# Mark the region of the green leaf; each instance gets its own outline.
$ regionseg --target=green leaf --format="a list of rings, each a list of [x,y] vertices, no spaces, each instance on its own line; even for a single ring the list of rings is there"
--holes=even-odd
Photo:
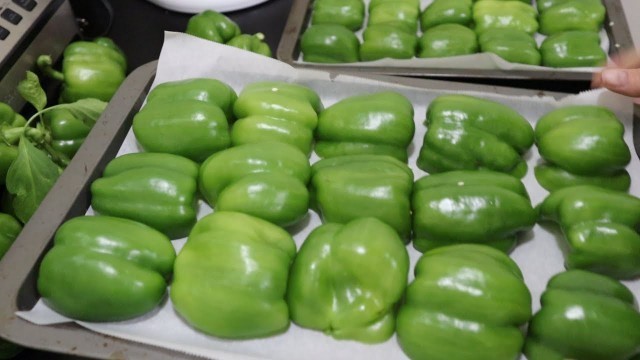
[[[28,121],[29,123],[39,116],[52,110],[61,109],[69,111],[71,115],[80,120],[88,126],[92,127],[105,109],[108,103],[102,101],[97,99],[89,98],[84,99],[71,103],[67,103],[51,106],[33,115]]]
[[[20,140],[17,157],[10,167],[7,174],[6,183],[7,190],[14,195],[13,205],[16,216],[25,224],[36,210],[46,195],[53,186],[60,174],[58,166],[42,151],[35,147],[24,135]]]
[[[71,113],[74,117],[82,121],[87,125],[92,127],[105,109],[107,105],[107,103],[97,99],[89,98],[84,99],[71,103],[58,105],[57,108],[61,109],[65,109]]]
[[[39,111],[43,110],[45,107],[47,102],[47,98],[45,93],[40,84],[38,76],[34,73],[30,71],[26,71],[26,78],[19,82],[17,89],[20,94],[26,101],[30,103]]]

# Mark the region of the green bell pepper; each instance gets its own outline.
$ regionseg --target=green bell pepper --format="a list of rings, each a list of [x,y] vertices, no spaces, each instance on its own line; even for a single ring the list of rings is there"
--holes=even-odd
[[[606,63],[607,55],[600,45],[600,37],[597,32],[589,31],[579,31],[568,31],[552,35],[546,38],[542,43],[540,47],[540,51],[542,56],[542,64],[545,66],[558,68],[575,67],[587,67],[602,66]]]
[[[490,246],[507,253],[516,245],[518,235],[531,229],[537,220],[537,213],[532,206],[527,191],[520,180],[507,174],[490,171],[465,170],[467,171],[454,171],[422,177],[414,184],[412,203],[414,246],[418,251],[424,252],[437,247],[460,243],[481,243]]]
[[[22,226],[19,221],[12,216],[8,214],[0,213],[0,260],[9,249],[21,231],[22,230]]]
[[[409,267],[409,258],[406,248],[394,229],[375,218],[358,218],[346,224],[325,224],[313,230],[303,244],[291,268],[287,297],[292,321],[302,327],[320,330],[337,339],[351,339],[366,343],[384,342],[392,336],[395,330],[395,307],[403,295],[407,282]]]
[[[185,100],[173,102],[164,102],[156,101],[148,103],[134,116],[132,129],[138,142],[145,151],[169,153],[186,157],[197,162],[203,161],[212,154],[229,147],[231,143],[227,118],[220,107],[206,102],[194,100]]]
[[[307,86],[299,84],[276,81],[258,81],[245,85],[242,90],[241,94],[246,95],[252,93],[263,93],[267,92],[276,93],[285,96],[309,102],[315,112],[320,113],[324,108],[321,100],[318,94],[314,90]],[[277,116],[279,114],[272,114]]]
[[[6,180],[6,176],[9,168],[18,155],[18,151],[17,146],[8,145],[0,141],[0,185],[4,185]]]
[[[73,157],[82,144],[89,133],[92,127],[79,119],[66,109],[54,109],[47,112],[43,115],[45,126],[49,129],[51,137],[51,147],[68,157],[69,159]]]
[[[411,142],[415,131],[413,104],[404,96],[399,93],[387,91],[363,95],[352,96],[341,100],[325,110],[320,114],[316,136],[316,152],[321,158],[355,154],[373,154],[388,155],[396,158],[404,162],[408,161],[407,148]]]
[[[54,246],[45,256],[40,266],[37,282],[38,291],[46,303],[58,313],[77,320],[97,322],[125,320],[145,314],[155,308],[164,297],[176,255],[170,240],[163,234],[143,224],[125,219],[106,216],[83,216],[74,218],[64,223],[57,231],[54,238]]]
[[[293,225],[306,216],[309,204],[309,195],[306,186],[310,176],[310,166],[307,156],[292,145],[278,142],[261,142],[237,146],[215,154],[206,160],[200,168],[199,179],[200,192],[207,202],[218,211],[237,211],[261,218],[281,226]]]
[[[471,54],[478,52],[478,42],[475,32],[467,27],[459,24],[442,24],[430,28],[425,31],[419,40],[417,57],[424,58],[430,58],[447,57]]]
[[[365,9],[365,5],[363,0],[316,0],[313,4],[311,19],[311,25],[324,24],[333,24],[342,25],[352,31],[358,31],[362,26],[364,21]]]
[[[231,139],[234,146],[251,143],[277,141],[288,143],[298,148],[307,155],[311,153],[313,138],[313,131],[317,122],[317,114],[324,108],[321,100],[315,91],[306,86],[290,83],[271,81],[263,81],[249,84],[242,89],[240,102],[237,109],[239,115],[246,116],[234,123],[231,133]],[[263,102],[267,98],[271,103]]]
[[[427,129],[417,162],[419,168],[430,173],[435,173],[456,170],[488,169],[508,173],[521,178],[526,174],[528,164],[520,157],[533,145],[534,135],[532,127],[528,121],[513,109],[497,102],[464,95],[443,95],[432,101],[427,110],[426,125]]]
[[[237,98],[236,92],[227,84],[216,79],[204,78],[193,78],[184,80],[167,82],[159,84],[152,89],[146,98],[147,103],[152,103],[156,102],[163,103],[169,103],[186,101],[191,100],[203,101],[217,106],[221,108],[229,121],[234,120],[233,106]]]
[[[106,102],[110,100],[126,77],[127,65],[127,60],[122,50],[109,38],[100,37],[90,41],[79,41],[73,42],[66,47],[63,54],[62,72],[52,69],[53,61],[49,55],[42,55],[37,58],[37,66],[48,76],[63,82],[60,98],[60,102],[68,103],[87,98],[95,98]]]
[[[411,33],[416,33],[418,26],[418,21],[420,14],[420,5],[419,0],[396,0],[394,1],[372,1],[369,5],[369,16],[367,26],[386,25],[394,26],[401,30]]]
[[[197,164],[186,158],[175,155],[161,153],[157,154],[133,153],[113,159],[106,167],[102,177],[94,181],[91,185],[92,199],[91,203],[94,210],[101,214],[126,218],[140,222],[160,231],[172,239],[179,238],[186,236],[196,221],[197,208],[196,203],[197,184],[195,174],[197,174]]]
[[[585,271],[573,270],[558,274],[551,278],[541,298],[541,308],[533,317],[530,323],[524,352],[528,360],[552,360],[575,359],[604,360],[628,360],[640,354],[640,315],[635,308],[633,293],[621,283],[604,276]]]
[[[250,87],[249,90],[243,90],[234,105],[234,113],[238,119],[255,115],[260,115],[283,119],[288,121],[295,122],[313,131],[317,127],[318,115],[315,109],[316,103],[308,98],[306,93],[301,92],[298,96],[292,96],[288,92],[274,91],[268,88],[264,88],[258,87],[254,88]]]
[[[472,0],[435,0],[430,4],[429,4],[421,14],[420,19],[421,29],[423,32],[430,28],[438,25],[454,23],[466,26],[471,24],[472,18]]]
[[[26,123],[26,121],[22,115],[16,112],[6,103],[0,102],[0,126],[17,127],[24,126]]]
[[[546,35],[551,35],[572,30],[581,30],[598,32],[601,28],[604,21],[606,9],[600,0],[574,0],[574,1],[562,3],[549,8],[541,12],[539,17],[540,27],[539,32]]]
[[[508,1],[487,0],[476,2],[473,7],[473,17],[475,24],[475,31],[480,34],[489,29],[501,28],[505,29],[523,31],[532,35],[538,30],[537,13],[535,8],[529,4],[526,4],[520,1]]]
[[[363,42],[360,47],[360,59],[363,61],[371,61],[385,58],[404,59],[408,59],[415,56],[418,40],[417,36],[415,32],[410,33],[398,27],[387,24],[381,24],[379,25],[371,25],[366,28],[363,34]]]
[[[197,330],[221,338],[241,339],[270,336],[285,331],[289,325],[289,312],[285,300],[289,270],[296,253],[296,246],[291,236],[284,230],[266,221],[241,213],[217,211],[200,220],[193,229],[185,245],[177,257],[174,268],[174,278],[170,292],[172,303],[178,314]]]
[[[303,61],[307,62],[324,63],[351,63],[359,61],[359,54],[360,42],[356,34],[344,26],[335,24],[319,24],[308,27],[302,35],[300,41],[300,48],[302,53]]]
[[[319,214],[323,222],[344,224],[360,217],[374,217],[393,227],[403,239],[408,240],[411,232],[410,199],[413,183],[413,172],[406,164],[392,157],[381,155],[367,155],[347,155],[323,159],[315,163],[311,168],[310,199],[310,207]]]
[[[480,245],[466,244],[434,249],[422,255],[415,268],[415,280],[408,286],[404,303],[401,307],[397,319],[397,330],[398,340],[405,354],[412,359],[451,360],[511,360],[519,358],[524,341],[524,336],[520,329],[531,318],[531,296],[518,265],[506,255],[492,248]]]
[[[511,29],[488,29],[478,36],[478,41],[482,52],[486,52],[493,53],[507,61],[514,63],[519,63],[531,65],[541,65],[541,55],[538,49],[538,46],[534,38],[529,34],[525,32]]]
[[[241,34],[233,38],[226,43],[228,45],[259,54],[269,57],[272,57],[272,53],[270,48],[268,44],[264,42],[265,36],[261,33],[257,33],[253,35],[245,34]]]
[[[22,225],[11,215],[0,213],[0,260],[2,259],[22,230]],[[4,340],[0,338],[0,359],[10,359],[16,356],[22,351],[22,347]],[[0,119],[2,115],[0,112]]]
[[[232,20],[223,14],[213,10],[206,10],[191,17],[188,21],[185,32],[188,34],[219,43],[225,43],[242,33],[238,25]]]
[[[602,106],[567,106],[552,111],[540,118],[536,124],[535,133],[536,141],[541,157],[549,163],[536,170],[536,177],[539,183],[546,189],[552,191],[562,187],[586,184],[598,185],[612,189],[626,191],[630,185],[630,177],[625,168],[631,159],[631,153],[623,137],[625,129],[623,125],[612,111]]]
[[[569,245],[569,251],[566,255],[565,266],[569,269],[583,269],[622,279],[640,277],[640,236],[636,231],[640,223],[640,199],[622,192],[587,185],[564,188],[553,192],[539,206],[540,220],[548,220],[558,223]]]
[[[299,123],[263,115],[254,115],[240,119],[234,123],[231,132],[231,141],[233,146],[236,146],[253,143],[268,142],[282,142],[296,147],[305,154],[310,155],[313,139],[313,131],[307,127]]]

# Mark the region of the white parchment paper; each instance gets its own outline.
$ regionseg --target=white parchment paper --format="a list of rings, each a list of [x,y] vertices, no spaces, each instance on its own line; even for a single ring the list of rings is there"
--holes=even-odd
[[[416,69],[453,69],[482,70],[515,70],[538,71],[548,71],[553,70],[565,72],[576,72],[591,73],[601,68],[595,67],[562,68],[558,69],[542,66],[513,63],[507,61],[492,53],[478,53],[474,54],[441,58],[384,59],[372,61],[363,61],[355,63],[327,64],[320,64],[324,67],[344,66],[357,68],[358,67],[377,67],[381,66],[390,67],[398,67]],[[599,32],[600,36],[600,45],[604,52],[609,54],[610,42],[607,32],[603,29]],[[368,20],[368,5],[371,0],[364,0],[366,6],[364,23],[363,28],[359,30],[355,33],[362,44],[363,39],[363,32]],[[534,34],[534,36],[539,47],[541,45],[546,36],[539,33]],[[422,11],[434,1],[432,0],[420,0],[420,9]],[[314,64],[303,61],[301,53],[297,59],[297,63],[306,64]],[[418,28],[417,33],[419,37],[423,34]],[[535,0],[531,6],[537,9]]]
[[[326,107],[349,96],[386,90],[398,91],[408,97],[414,105],[417,129],[411,148],[409,163],[417,179],[426,174],[415,166],[425,129],[422,124],[428,104],[436,97],[443,94],[444,90],[415,88],[340,75],[332,79],[326,72],[297,70],[282,62],[180,33],[166,33],[165,41],[160,57],[154,85],[168,81],[199,77],[216,78],[229,84],[238,92],[247,84],[257,81],[276,80],[300,83],[309,86],[318,92]],[[97,332],[146,344],[154,345],[209,358],[224,359],[343,359],[347,360],[406,359],[394,337],[383,344],[366,345],[351,341],[338,341],[320,332],[303,329],[293,324],[286,333],[271,338],[243,341],[231,341],[214,338],[195,331],[179,318],[173,310],[170,300],[166,299],[155,311],[140,318],[118,323],[96,323],[76,322],[81,326]],[[554,231],[536,225],[511,254],[524,273],[525,281],[532,293],[534,311],[539,309],[539,297],[551,275],[564,270],[561,248],[564,244],[562,237]],[[570,96],[558,101],[551,98],[502,96],[487,92],[470,94],[504,103],[516,109],[533,124],[539,117],[557,107],[572,104],[598,104],[607,106],[615,111],[626,127],[625,139],[632,150],[632,105],[629,99],[604,91],[592,91],[576,96]],[[43,326],[72,321],[52,311],[40,300],[31,311],[16,313],[20,317]],[[533,175],[533,167],[540,159],[535,146],[527,155],[529,171],[523,180],[530,194],[534,205],[542,201],[547,194],[537,183]],[[630,193],[640,197],[640,161],[633,150],[632,160],[628,168],[633,178]],[[318,216],[310,210],[310,220],[294,234],[298,248],[310,231],[321,223]],[[140,151],[131,130],[121,147],[119,154]],[[640,299],[640,280],[626,283]],[[421,254],[408,245],[412,267]],[[201,201],[199,212],[199,218],[213,210]],[[180,239],[173,242],[177,252],[181,249],[186,239]],[[312,163],[318,160],[314,153],[311,158]]]

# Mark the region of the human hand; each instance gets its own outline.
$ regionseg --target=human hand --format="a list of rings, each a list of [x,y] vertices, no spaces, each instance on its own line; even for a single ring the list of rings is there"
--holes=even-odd
[[[601,72],[594,74],[592,81],[592,88],[603,87],[620,94],[636,98],[636,102],[640,103],[640,49],[624,52],[612,58],[612,62],[607,65]]]

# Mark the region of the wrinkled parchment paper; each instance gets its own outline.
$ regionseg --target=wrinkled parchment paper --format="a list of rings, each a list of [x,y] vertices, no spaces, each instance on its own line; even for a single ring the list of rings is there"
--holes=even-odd
[[[411,147],[410,164],[417,179],[426,174],[415,166],[425,129],[422,124],[428,104],[436,97],[443,94],[444,90],[414,88],[341,75],[333,78],[324,72],[295,69],[279,61],[179,33],[166,33],[165,41],[159,60],[157,74],[153,86],[168,81],[199,77],[212,77],[228,83],[238,92],[247,84],[255,81],[272,80],[294,82],[310,86],[318,92],[327,107],[339,100],[353,95],[388,90],[398,91],[408,97],[414,105],[417,130]],[[300,328],[293,324],[286,333],[271,338],[243,341],[227,341],[205,335],[194,330],[179,318],[173,309],[170,300],[166,299],[157,310],[140,318],[118,323],[96,323],[76,322],[87,329],[117,337],[206,357],[224,360],[247,359],[315,359],[374,360],[407,359],[398,346],[395,336],[383,344],[366,345],[351,341],[338,341],[320,332]],[[532,293],[534,311],[539,309],[539,297],[550,277],[564,269],[561,248],[564,244],[561,236],[556,232],[536,225],[524,238],[511,255],[523,271],[526,282]],[[595,104],[606,105],[615,111],[626,127],[625,139],[632,150],[632,106],[630,100],[604,91],[593,91],[559,100],[529,96],[512,97],[496,95],[490,86],[486,92],[469,94],[498,101],[515,108],[533,124],[542,115],[559,106],[574,104]],[[31,311],[17,313],[21,318],[43,325],[72,321],[51,310],[40,300]],[[548,194],[537,183],[533,175],[533,167],[540,159],[535,146],[527,155],[529,171],[523,180],[535,206]],[[633,177],[631,193],[640,197],[640,161],[633,150],[632,161],[628,168]],[[320,224],[318,216],[310,210],[310,218],[307,224],[293,235],[299,247],[310,231]],[[131,130],[118,154],[140,151]],[[640,299],[640,280],[626,283]],[[421,254],[408,245],[412,267]],[[213,211],[201,201],[199,218]],[[178,253],[186,239],[172,241]],[[314,153],[310,161],[315,162],[317,158]],[[465,84],[458,84],[461,93]]]

